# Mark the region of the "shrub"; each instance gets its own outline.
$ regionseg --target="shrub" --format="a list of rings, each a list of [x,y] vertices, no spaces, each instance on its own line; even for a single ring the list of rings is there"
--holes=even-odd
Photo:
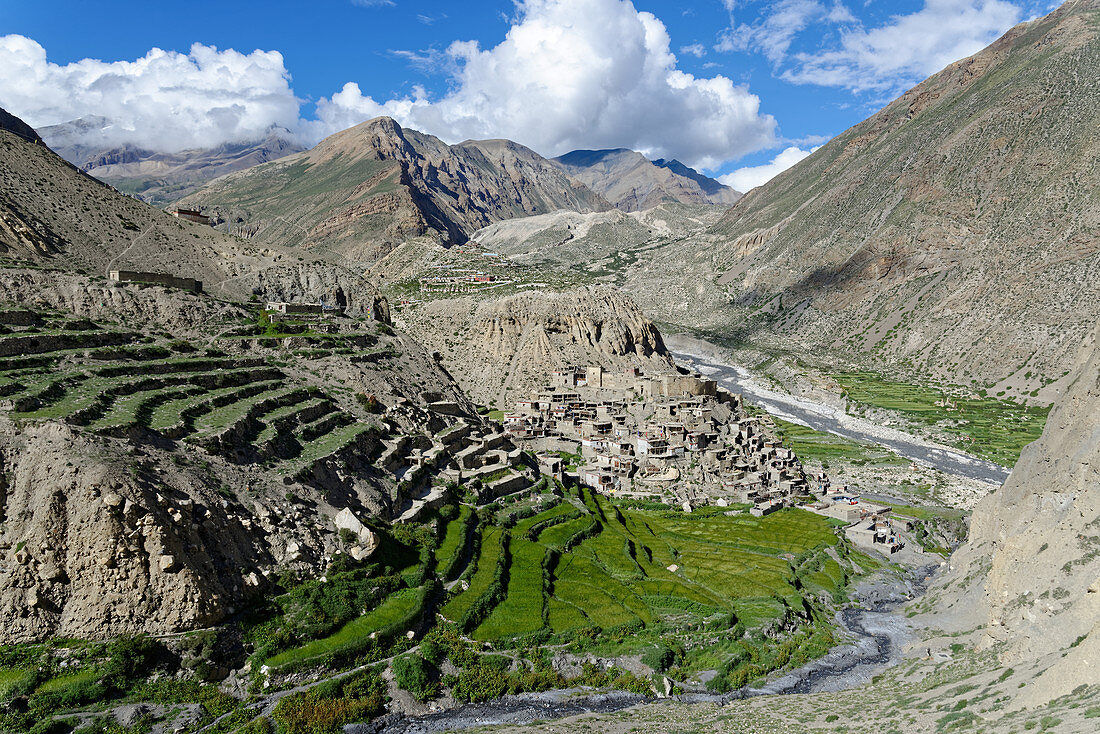
[[[419,701],[425,702],[438,696],[439,688],[435,679],[436,671],[421,655],[411,654],[397,658],[393,661],[392,668],[396,684],[401,688],[408,691]]]
[[[265,715],[237,730],[237,734],[274,734],[274,727],[270,720]]]
[[[375,394],[357,393],[356,399],[365,409],[369,414],[377,414],[383,412],[383,408]]]
[[[128,689],[136,682],[147,677],[155,669],[168,661],[169,655],[167,650],[160,642],[145,636],[119,638],[110,643],[106,650],[109,658],[103,669],[102,683],[106,687],[120,692]]]
[[[496,668],[477,664],[467,668],[457,676],[452,685],[452,694],[456,700],[471,702],[481,702],[497,698],[505,694],[509,688],[509,674]]]
[[[419,648],[421,657],[433,666],[438,666],[446,658],[448,650],[439,639],[429,636],[422,640]]]
[[[642,662],[658,672],[663,672],[669,669],[675,662],[677,658],[677,652],[670,647],[664,644],[660,644],[648,649],[641,657]]]
[[[382,711],[384,702],[385,684],[374,671],[369,669],[340,679],[329,681],[306,691],[288,696],[280,700],[276,706],[273,715],[281,734],[330,734],[340,729],[343,725],[373,718]]]

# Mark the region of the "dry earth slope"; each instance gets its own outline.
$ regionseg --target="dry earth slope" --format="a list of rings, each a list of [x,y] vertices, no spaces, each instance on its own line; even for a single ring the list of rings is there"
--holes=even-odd
[[[1072,0],[1046,17],[1016,26],[985,50],[945,68],[737,203],[706,237],[655,254],[631,273],[630,282],[647,311],[661,320],[714,329],[732,337],[789,344],[805,352],[847,352],[875,362],[905,365],[942,377],[1027,393],[1066,373],[1082,340],[1100,314],[1100,150],[1100,1]]]

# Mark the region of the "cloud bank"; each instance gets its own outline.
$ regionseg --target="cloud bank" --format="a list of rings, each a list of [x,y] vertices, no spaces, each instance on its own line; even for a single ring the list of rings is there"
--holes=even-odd
[[[783,150],[769,163],[757,166],[740,168],[718,178],[719,181],[741,192],[746,193],[752,189],[765,183],[772,178],[781,173],[816,151],[820,146],[814,147],[809,150],[803,150],[796,146],[792,146]]]
[[[380,102],[363,94],[354,82],[317,104],[316,134],[331,133],[373,116],[387,114],[408,125],[452,141],[470,138],[507,137],[551,156],[579,148],[629,147],[653,156],[677,158],[691,165],[709,168],[774,144],[776,123],[770,115],[761,114],[759,98],[726,77],[699,78],[678,69],[665,25],[651,13],[639,12],[625,0],[527,0],[518,6],[518,18],[499,45],[484,50],[475,42],[453,42],[445,54],[455,70],[451,92],[434,101],[422,92],[407,98]]]
[[[86,59],[62,66],[48,62],[45,49],[33,40],[17,35],[0,36],[0,105],[36,128],[93,115],[105,117],[113,123],[108,129],[90,131],[89,144],[118,145],[128,143],[153,150],[172,151],[261,138],[273,124],[294,130],[299,124],[299,102],[291,90],[282,55],[275,51],[257,51],[247,54],[194,43],[187,55],[154,48],[139,60],[108,62]]]
[[[550,156],[578,148],[630,147],[655,157],[676,158],[696,167],[710,168],[775,144],[776,121],[761,111],[759,97],[722,75],[702,79],[679,69],[665,25],[651,13],[638,11],[629,0],[523,0],[504,40],[485,50],[475,41],[456,41],[446,49],[439,67],[452,70],[448,92],[434,99],[420,88],[408,97],[376,101],[353,82],[315,104],[315,119],[302,119],[282,55],[275,51],[239,52],[195,44],[187,55],[155,49],[136,61],[105,62],[88,59],[61,66],[48,61],[42,45],[16,34],[0,37],[0,105],[38,127],[98,114],[115,123],[102,134],[115,144],[124,142],[166,152],[259,138],[273,125],[289,128],[307,144],[375,116],[388,114],[403,124],[453,142],[469,138],[507,137]]]

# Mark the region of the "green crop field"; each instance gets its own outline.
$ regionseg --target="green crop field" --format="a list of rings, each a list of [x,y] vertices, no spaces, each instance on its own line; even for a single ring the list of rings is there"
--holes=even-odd
[[[552,517],[566,517],[578,507],[568,502],[523,520],[511,530],[506,591],[489,615],[471,632],[475,638],[490,641],[522,636],[544,629],[559,634],[586,627],[609,628],[689,617],[700,618],[731,611],[757,627],[783,615],[785,605],[800,606],[804,591],[797,589],[790,560],[800,555],[836,545],[838,538],[825,518],[794,509],[761,518],[727,515],[722,512],[659,512],[615,507],[609,499],[584,492],[584,515],[545,527]],[[460,591],[440,610],[447,619],[458,620],[489,590],[501,556],[498,529],[485,529],[477,570],[465,591]],[[817,592],[834,593],[844,582],[838,564],[806,577]]]
[[[425,589],[403,589],[393,594],[374,610],[347,623],[333,634],[271,657],[265,662],[269,667],[276,668],[338,652],[342,649],[354,645],[372,634],[388,628],[413,615],[424,603]]]
[[[870,372],[851,372],[831,375],[843,388],[847,397],[853,402],[896,411],[916,422],[929,426],[937,426],[953,437],[955,445],[971,453],[1007,467],[1014,465],[1022,449],[1041,435],[1050,407],[1028,406],[992,397],[970,397],[970,392],[952,388],[943,390],[890,381]],[[936,406],[948,397],[955,406]]]
[[[468,523],[473,513],[471,506],[463,505],[459,507],[458,515],[447,523],[444,536],[435,552],[436,564],[437,568],[443,568],[455,555],[460,553],[467,534]]]
[[[824,462],[843,460],[864,464],[883,465],[906,465],[908,461],[878,446],[856,442],[830,433],[821,431],[773,417],[777,433],[786,446],[792,448],[801,461],[816,460]]]

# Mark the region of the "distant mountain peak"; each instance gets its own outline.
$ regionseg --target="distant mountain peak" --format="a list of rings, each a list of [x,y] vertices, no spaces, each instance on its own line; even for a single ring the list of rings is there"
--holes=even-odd
[[[600,150],[575,150],[553,159],[565,171],[606,198],[615,206],[626,211],[638,211],[667,202],[677,202],[689,204],[731,206],[742,196],[731,188],[694,170],[675,160],[651,161],[639,152],[624,148]]]

